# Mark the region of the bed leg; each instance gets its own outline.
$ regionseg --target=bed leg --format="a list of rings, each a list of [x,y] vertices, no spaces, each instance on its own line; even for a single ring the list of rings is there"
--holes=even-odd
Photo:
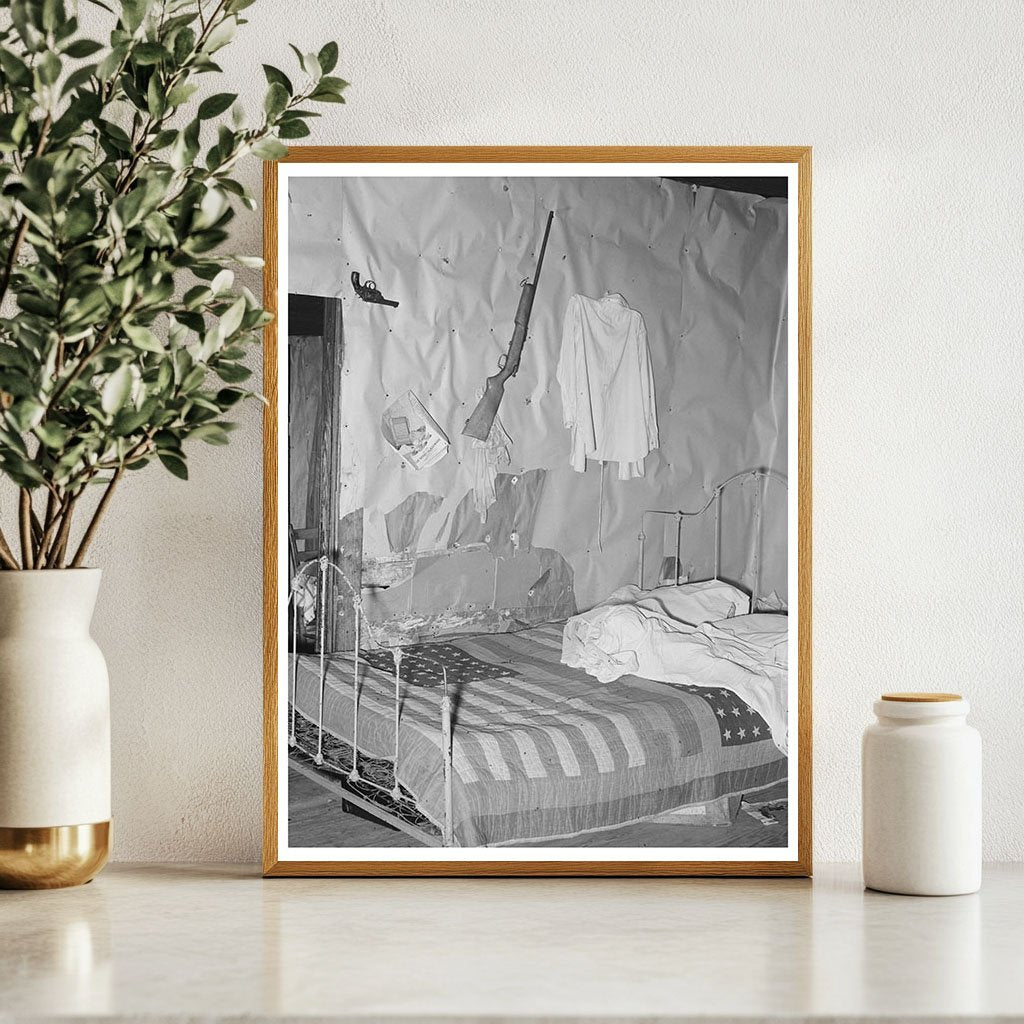
[[[448,848],[455,845],[453,835],[452,759],[451,705],[448,690],[446,669],[442,667],[443,679],[443,692],[441,704],[442,758],[444,793],[444,812],[443,845]]]
[[[681,543],[681,527],[683,516],[683,512],[677,512],[676,516],[677,522],[675,553],[675,584],[679,587],[681,571],[680,573]]]
[[[319,563],[320,573],[319,581],[320,589],[320,613],[318,626],[320,653],[319,695],[318,708],[318,727],[317,748],[314,760],[318,767],[324,763],[322,748],[323,732],[323,713],[326,669],[325,660],[326,650],[326,602],[327,590],[326,583],[328,563],[326,556],[321,556]]]
[[[402,659],[402,651],[400,647],[393,647],[392,654],[394,663],[395,679],[394,725],[395,735],[394,766],[394,785],[390,795],[395,801],[399,801],[401,797],[398,779],[399,757],[400,700],[401,692],[401,683],[400,670]]]
[[[641,528],[638,537],[639,546],[638,559],[638,576],[637,585],[638,589],[643,590],[644,585],[645,553],[645,545],[646,535],[644,531],[644,526],[643,517],[645,513],[641,513]]]
[[[358,782],[360,778],[358,767],[358,727],[359,695],[359,665],[361,634],[361,601],[359,595],[354,595],[355,633],[355,641],[353,663],[353,736],[352,748],[353,764],[347,779],[353,783]]]
[[[292,651],[291,678],[289,711],[290,723],[288,742],[289,747],[297,746],[296,727],[296,703],[298,640],[298,603],[295,599],[294,590],[291,595],[293,608],[292,625]]]

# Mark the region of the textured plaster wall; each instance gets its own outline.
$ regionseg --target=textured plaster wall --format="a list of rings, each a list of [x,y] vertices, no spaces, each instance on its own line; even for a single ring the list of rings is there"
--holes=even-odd
[[[986,856],[1024,858],[1024,682],[1021,405],[1024,263],[1021,146],[1023,20],[1019,3],[844,3],[522,2],[260,0],[224,61],[228,87],[256,102],[262,60],[287,65],[289,39],[306,50],[331,37],[342,43],[342,72],[355,83],[347,107],[330,108],[310,141],[318,143],[811,144],[814,151],[815,850],[821,861],[858,857],[858,736],[876,693],[885,688],[955,689],[969,694],[986,746]],[[107,574],[95,631],[109,658],[113,685],[115,856],[124,859],[256,859],[260,834],[260,430],[255,406],[233,447],[197,452],[189,486],[153,470],[131,481],[95,555]],[[259,247],[259,222],[240,220],[237,247]]]

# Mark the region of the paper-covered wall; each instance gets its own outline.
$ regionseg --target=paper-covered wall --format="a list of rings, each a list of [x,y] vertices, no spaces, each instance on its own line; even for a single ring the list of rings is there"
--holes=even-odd
[[[289,181],[289,291],[342,298],[345,353],[342,391],[341,512],[364,508],[364,555],[368,560],[395,557],[396,536],[415,536],[414,551],[439,552],[465,542],[488,543],[500,558],[508,543],[558,553],[571,569],[577,605],[585,609],[636,575],[639,514],[645,508],[695,508],[704,504],[717,482],[742,469],[767,465],[786,472],[786,202],[650,178],[344,178],[324,176]],[[574,293],[597,297],[618,292],[645,320],[654,369],[661,447],[647,457],[644,479],[620,481],[612,465],[603,470],[592,462],[584,475],[572,471],[556,372],[566,303]],[[504,490],[534,484],[529,496],[530,538],[465,533],[467,500],[474,484],[472,441],[460,431],[511,337],[521,280],[532,276],[547,210],[556,214],[519,373],[507,386],[499,417],[513,442]],[[380,432],[382,410],[408,391],[413,391],[452,442],[447,456],[428,468],[416,470],[395,452]],[[775,522],[766,533],[764,589],[786,597],[784,502],[775,502]],[[353,270],[372,280],[399,308],[366,303],[356,296],[349,279]],[[728,555],[746,529],[739,524],[723,542]],[[733,562],[749,562],[749,551],[732,551]],[[496,516],[492,532],[509,526]]]

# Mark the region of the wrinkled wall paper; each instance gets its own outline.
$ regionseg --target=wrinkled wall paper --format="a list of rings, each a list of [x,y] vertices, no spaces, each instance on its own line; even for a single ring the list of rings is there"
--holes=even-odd
[[[377,558],[390,554],[385,515],[418,490],[444,497],[418,534],[418,551],[447,548],[453,516],[473,487],[474,451],[460,430],[510,339],[522,279],[532,276],[546,212],[556,213],[519,374],[508,383],[500,416],[512,440],[510,474],[547,469],[536,512],[532,544],[559,552],[573,568],[577,605],[585,609],[636,577],[639,515],[644,508],[697,508],[704,504],[717,482],[742,469],[767,465],[786,472],[786,202],[648,178],[341,178],[324,176],[289,180],[289,291],[341,297],[344,305],[345,361],[342,393],[341,512],[364,507],[364,555]],[[661,449],[648,456],[643,480],[618,481],[615,466],[605,467],[601,551],[598,547],[599,464],[578,475],[569,467],[569,441],[555,375],[566,303],[577,292],[598,298],[607,291],[620,293],[645,319],[655,375]],[[453,442],[447,458],[417,472],[389,447],[379,431],[381,410],[409,389],[418,395]],[[777,514],[766,530],[763,589],[786,596],[785,520]],[[724,552],[748,585],[752,565],[743,516],[725,517]],[[353,269],[375,280],[383,293],[401,303],[397,309],[362,302],[348,283]]]

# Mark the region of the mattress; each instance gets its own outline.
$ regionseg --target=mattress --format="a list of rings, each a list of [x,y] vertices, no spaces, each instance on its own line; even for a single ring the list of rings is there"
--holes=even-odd
[[[453,720],[453,819],[455,841],[462,846],[498,845],[565,838],[651,818],[670,810],[750,793],[786,778],[788,761],[772,741],[766,721],[728,689],[702,680],[687,684],[656,682],[629,675],[603,685],[581,670],[560,664],[563,623],[552,623],[515,633],[480,635],[407,648],[446,665]],[[434,664],[406,657],[402,669],[397,775],[428,818],[440,826],[444,815],[440,726],[441,672]],[[369,651],[360,656],[359,750],[374,757],[395,757],[393,660],[389,651]],[[353,728],[353,660],[351,654],[328,658],[324,703],[324,730],[351,744]],[[296,675],[296,709],[307,719],[317,721],[319,658],[300,655]]]

